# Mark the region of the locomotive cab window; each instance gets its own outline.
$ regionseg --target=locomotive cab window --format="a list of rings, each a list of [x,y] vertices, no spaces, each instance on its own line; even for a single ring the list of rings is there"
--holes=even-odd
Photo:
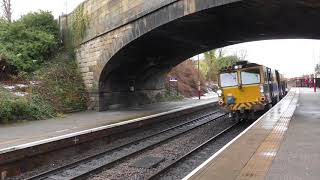
[[[256,68],[257,69],[252,69],[242,70],[241,73],[241,80],[243,85],[258,84],[259,84],[261,80],[260,75],[260,69]]]
[[[237,74],[236,72],[232,72],[230,73],[226,73],[220,74],[220,83],[221,87],[228,87],[237,86],[238,84],[238,79]]]

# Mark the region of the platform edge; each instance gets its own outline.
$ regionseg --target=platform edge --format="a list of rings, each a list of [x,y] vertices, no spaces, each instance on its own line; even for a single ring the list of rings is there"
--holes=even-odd
[[[214,154],[208,159],[200,165],[195,169],[188,174],[188,175],[181,179],[183,180],[187,180],[197,173],[197,172],[205,166],[211,161],[219,155],[227,148],[237,140],[248,131],[255,125],[263,119],[267,114],[273,110],[278,106],[280,105],[280,102],[284,100],[287,96],[286,96],[274,106],[265,113],[257,120],[242,132],[228,143],[224,146],[218,151]],[[294,94],[296,94],[296,90],[291,89],[288,94],[293,91],[294,91]]]

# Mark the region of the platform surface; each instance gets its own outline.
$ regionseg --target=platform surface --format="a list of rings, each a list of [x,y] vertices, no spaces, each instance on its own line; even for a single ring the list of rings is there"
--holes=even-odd
[[[313,89],[301,89],[298,106],[290,123],[289,128],[275,159],[265,179],[272,180],[319,180],[320,178],[320,97],[319,88],[317,93],[313,93]]]
[[[210,103],[217,101],[217,98],[211,98],[202,100],[186,99],[181,101],[157,103],[149,105],[135,107],[118,110],[112,110],[104,112],[84,112],[71,114],[64,118],[55,118],[46,120],[36,121],[4,125],[0,125],[0,152],[4,151],[9,148],[37,141],[39,141],[81,131],[99,127],[117,123],[125,122],[134,119],[146,117],[173,111],[177,111]]]
[[[186,177],[184,179],[192,179],[210,180],[214,179],[221,180],[260,180],[264,179],[273,180],[320,180],[320,92],[314,93],[312,89],[302,88],[300,89],[292,89],[286,97],[245,131],[215,154]]]

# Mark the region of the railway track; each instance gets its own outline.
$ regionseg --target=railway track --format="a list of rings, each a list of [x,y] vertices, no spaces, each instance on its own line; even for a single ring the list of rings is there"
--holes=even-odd
[[[126,158],[130,157],[139,153],[157,146],[185,133],[209,123],[226,115],[219,112],[221,111],[216,111],[211,113],[204,116],[193,119],[174,126],[153,134],[147,136],[113,148],[98,154],[77,161],[36,175],[32,177],[27,178],[28,180],[49,179],[80,179],[86,177],[91,174],[110,167],[120,162]]]
[[[164,167],[157,171],[153,174],[147,177],[146,179],[151,180],[160,178],[162,174],[169,170],[171,168],[180,163],[184,163],[182,162],[189,158],[190,158],[189,161],[193,161],[196,158],[198,158],[196,154],[203,151],[209,150],[210,152],[203,152],[206,153],[211,153],[211,150],[207,149],[206,148],[214,142],[220,137],[227,133],[228,132],[240,123],[238,122],[226,128],[222,131],[209,139],[203,143],[193,149],[184,155],[172,162],[168,164]]]

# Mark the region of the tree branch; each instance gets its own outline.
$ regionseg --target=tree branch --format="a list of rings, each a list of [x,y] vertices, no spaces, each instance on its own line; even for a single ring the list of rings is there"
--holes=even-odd
[[[11,0],[2,0],[3,13],[5,18],[8,22],[11,22],[12,18],[12,13],[11,4]]]

